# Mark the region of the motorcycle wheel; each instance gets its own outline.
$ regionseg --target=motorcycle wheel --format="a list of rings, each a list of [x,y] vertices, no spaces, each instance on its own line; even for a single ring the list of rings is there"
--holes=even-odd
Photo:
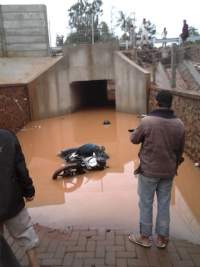
[[[63,167],[62,167],[58,169],[53,173],[52,178],[54,180],[59,179],[57,178],[71,177],[77,174],[78,174],[80,167],[75,164],[71,165],[70,165]]]

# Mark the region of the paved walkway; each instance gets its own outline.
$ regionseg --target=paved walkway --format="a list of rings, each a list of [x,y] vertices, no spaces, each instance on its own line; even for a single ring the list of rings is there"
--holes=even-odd
[[[128,241],[128,232],[120,230],[102,229],[79,229],[69,228],[65,231],[61,231],[40,226],[41,225],[34,225],[40,237],[41,242],[37,252],[40,260],[41,266],[48,267],[59,267],[63,266],[84,267],[101,267],[105,266],[109,267],[113,266],[122,267],[175,267],[189,267],[191,266],[200,267],[200,245],[196,245],[185,241],[175,240],[171,240],[166,250],[157,249],[154,245],[151,249],[141,247],[137,245],[133,244]],[[8,241],[17,257],[24,266],[27,266],[27,260],[24,253],[10,237],[7,237]]]

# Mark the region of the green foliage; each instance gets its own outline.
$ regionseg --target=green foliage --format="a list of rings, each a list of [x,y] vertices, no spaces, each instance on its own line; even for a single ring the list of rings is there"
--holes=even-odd
[[[91,28],[90,28],[86,31],[82,31],[72,32],[67,38],[66,43],[91,43],[92,38],[91,33]],[[109,28],[106,22],[102,21],[99,25],[96,31],[94,31],[94,41],[106,41],[116,39],[113,35],[109,30]]]
[[[72,32],[70,34],[67,38],[66,43],[91,43],[92,39],[92,31],[94,35],[94,41],[101,40],[103,41],[106,40],[112,39],[113,37],[106,22],[102,21],[100,24],[99,19],[103,12],[101,7],[102,5],[102,0],[93,0],[91,3],[86,0],[79,0],[79,1],[70,7],[68,11],[69,19],[69,25],[71,29]],[[92,24],[93,26],[93,32],[92,29]]]
[[[93,0],[93,2],[89,3],[88,0],[79,0],[78,2],[71,6],[69,10],[68,9],[69,21],[69,25],[72,30],[81,31],[86,30],[91,27],[92,20],[93,20],[94,30],[96,30],[98,26],[99,20],[99,16],[101,16],[103,12],[101,8],[102,4],[102,0]]]
[[[146,29],[148,33],[150,39],[153,39],[151,38],[155,37],[156,32],[156,28],[155,24],[154,24],[149,20],[147,20],[146,23]],[[138,36],[139,38],[141,35],[142,31],[143,30],[139,29]]]
[[[111,33],[107,24],[105,21],[102,21],[99,25],[99,30],[100,36],[99,36],[101,41],[106,41],[116,39],[114,35]]]
[[[189,26],[189,36],[200,36],[200,34],[198,30],[199,29],[195,29],[197,28],[191,26],[190,28]]]
[[[123,11],[119,11],[119,17],[118,17],[116,26],[120,26],[121,30],[125,33],[129,33],[132,25],[133,25],[133,19],[129,16],[126,15]]]
[[[64,43],[64,36],[62,35],[58,35],[57,33],[56,40],[56,46],[58,47],[62,47]]]

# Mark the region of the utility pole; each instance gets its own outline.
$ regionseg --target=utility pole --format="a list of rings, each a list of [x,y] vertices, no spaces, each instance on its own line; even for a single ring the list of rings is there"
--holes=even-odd
[[[136,28],[135,23],[136,21],[135,12],[133,12],[133,25],[132,40],[132,45],[134,49],[136,46],[136,34],[135,30]]]
[[[114,34],[113,23],[113,15],[115,7],[112,5],[110,15],[111,16],[110,25],[112,36]]]
[[[135,16],[135,12],[133,12],[130,14],[131,20],[131,24],[129,30],[131,44],[131,48],[134,49],[136,46],[136,35],[135,28],[136,30],[135,21],[136,21]]]
[[[0,4],[0,33],[1,49],[0,53],[3,57],[7,57],[7,48],[6,39],[4,25],[2,10],[2,6]]]
[[[111,32],[113,35],[113,6],[111,7],[110,16],[111,16],[110,23]]]
[[[91,25],[92,29],[92,45],[94,45],[94,16],[92,12],[92,21]]]

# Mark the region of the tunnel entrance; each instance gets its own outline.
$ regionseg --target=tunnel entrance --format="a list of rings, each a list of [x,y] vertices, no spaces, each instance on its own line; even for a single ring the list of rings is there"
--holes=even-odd
[[[102,107],[109,106],[115,108],[115,97],[114,82],[111,80],[97,80],[93,81],[80,81],[74,82],[70,84],[71,89],[72,105],[74,110],[84,107]]]

